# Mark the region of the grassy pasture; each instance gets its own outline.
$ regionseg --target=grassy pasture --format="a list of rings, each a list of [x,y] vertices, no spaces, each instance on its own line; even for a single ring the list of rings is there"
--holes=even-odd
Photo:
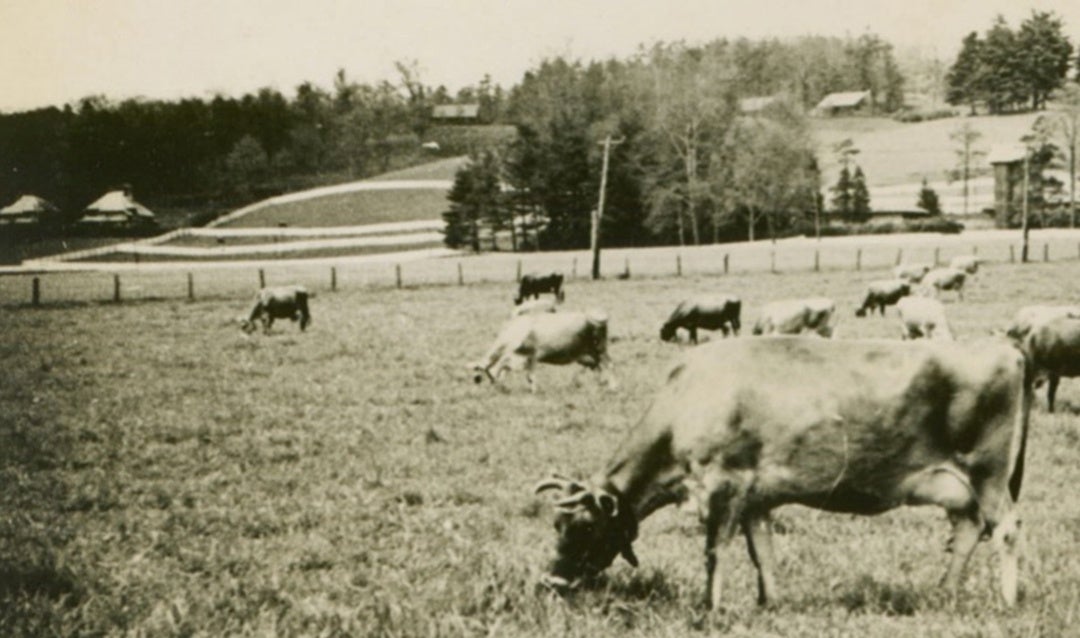
[[[273,227],[283,224],[299,227],[328,227],[439,219],[448,206],[445,189],[396,189],[358,191],[317,197],[300,201],[270,204],[222,226],[232,228]]]
[[[776,539],[782,599],[772,609],[757,610],[752,566],[739,539],[722,555],[729,568],[726,608],[710,614],[703,609],[703,535],[695,517],[670,507],[644,522],[636,549],[643,566],[614,565],[596,587],[564,601],[534,588],[535,579],[552,550],[551,511],[530,488],[552,468],[583,477],[595,471],[641,413],[681,347],[658,343],[657,327],[678,300],[691,291],[726,290],[743,296],[745,324],[771,299],[816,294],[832,296],[841,304],[841,337],[893,337],[896,316],[858,320],[851,315],[866,282],[883,274],[871,271],[569,282],[567,306],[604,308],[610,314],[619,391],[606,391],[585,371],[540,367],[540,391],[531,396],[519,374],[502,390],[472,384],[461,364],[481,354],[509,310],[510,284],[322,293],[312,301],[314,324],[307,334],[280,322],[270,336],[247,337],[221,320],[245,310],[245,302],[225,299],[4,309],[0,354],[0,635],[498,635],[637,636],[736,635],[967,636],[1072,634],[1080,599],[1080,501],[1074,494],[1080,479],[1080,380],[1062,383],[1058,416],[1035,409],[1021,510],[1026,536],[1019,608],[1004,610],[997,600],[993,553],[985,543],[976,552],[962,593],[954,601],[938,591],[948,527],[940,510],[921,507],[864,519],[792,507],[778,510]],[[969,289],[966,303],[947,302],[956,333],[967,339],[1004,324],[1021,303],[1053,302],[1080,296],[1080,263],[987,266]]]

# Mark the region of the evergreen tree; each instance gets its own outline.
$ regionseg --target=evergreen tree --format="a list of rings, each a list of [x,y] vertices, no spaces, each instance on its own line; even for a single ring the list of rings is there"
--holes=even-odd
[[[961,49],[956,60],[947,72],[945,80],[947,85],[946,102],[953,105],[968,104],[973,115],[976,111],[976,103],[982,99],[981,87],[984,70],[982,58],[982,43],[976,32],[971,32],[963,40]]]
[[[851,221],[856,222],[864,222],[868,220],[871,212],[870,203],[870,198],[863,171],[858,165],[852,178],[851,195]]]
[[[918,207],[926,211],[931,215],[939,215],[942,213],[938,196],[934,190],[930,188],[925,177],[924,176],[919,194],[917,204]]]
[[[846,164],[842,167],[837,183],[830,189],[833,194],[831,202],[831,211],[837,213],[841,218],[846,220],[851,216],[853,208],[853,201],[852,192],[853,182],[851,172]]]
[[[1032,109],[1045,107],[1046,98],[1052,91],[1060,87],[1065,79],[1073,49],[1072,45],[1064,34],[1062,20],[1051,13],[1033,11],[1030,17],[1022,23],[1016,37],[1017,48],[1021,75],[1026,81]]]
[[[492,231],[492,249],[496,249],[495,231],[502,226],[509,215],[502,196],[498,158],[491,150],[471,157],[470,162],[457,171],[453,185],[447,197],[451,208],[442,214],[445,223],[444,243],[451,248],[469,247],[475,252],[480,252],[481,227],[486,226]]]

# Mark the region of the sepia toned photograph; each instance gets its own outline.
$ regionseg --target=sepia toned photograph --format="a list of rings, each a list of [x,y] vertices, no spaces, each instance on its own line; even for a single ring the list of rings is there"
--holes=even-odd
[[[191,0],[0,0],[0,637],[90,636],[565,637],[773,637],[1080,636],[1080,42],[1080,2],[1061,0],[759,0],[449,0]]]

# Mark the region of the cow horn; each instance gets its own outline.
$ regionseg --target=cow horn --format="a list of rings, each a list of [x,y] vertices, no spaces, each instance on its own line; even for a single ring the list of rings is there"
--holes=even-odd
[[[629,541],[628,540],[620,552],[623,557],[631,566],[636,568],[639,566],[639,562],[633,550]]]
[[[564,480],[553,477],[542,481],[538,483],[534,490],[534,493],[539,494],[550,489],[566,489],[568,486],[566,481]]]
[[[556,501],[555,505],[560,508],[571,508],[582,503],[590,498],[595,497],[592,493],[586,490],[582,490],[572,495]]]

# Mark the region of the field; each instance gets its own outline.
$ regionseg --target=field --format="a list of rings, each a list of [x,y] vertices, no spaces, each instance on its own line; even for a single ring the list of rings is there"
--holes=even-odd
[[[300,201],[269,205],[226,224],[231,228],[271,227],[282,225],[305,227],[328,227],[439,219],[448,206],[445,189],[401,189],[364,191],[325,196]]]
[[[683,294],[720,289],[743,296],[746,321],[769,299],[822,293],[841,302],[841,337],[893,337],[896,317],[857,320],[850,314],[866,282],[882,271],[642,279],[569,283],[568,306],[605,308],[611,317],[619,391],[606,390],[587,372],[541,366],[538,392],[531,396],[519,374],[503,390],[471,384],[463,364],[481,354],[508,311],[509,284],[320,293],[313,301],[314,324],[307,334],[280,322],[271,335],[247,337],[225,320],[245,311],[246,302],[226,299],[7,308],[0,343],[0,586],[0,635],[499,635],[636,636],[735,635],[970,636],[1071,634],[1080,602],[1080,501],[1074,494],[1080,479],[1080,382],[1063,382],[1056,416],[1036,406],[1021,510],[1025,529],[1020,605],[1004,610],[996,596],[993,553],[986,543],[977,551],[961,594],[953,599],[938,591],[948,527],[942,511],[921,507],[863,519],[788,506],[776,518],[781,599],[770,609],[755,608],[752,568],[740,540],[724,551],[730,581],[725,608],[711,613],[703,609],[703,536],[695,517],[671,507],[644,522],[636,548],[642,567],[616,564],[594,588],[563,600],[534,586],[553,548],[550,507],[530,489],[553,468],[580,477],[594,472],[641,413],[681,348],[657,341],[657,326]],[[1005,324],[1019,304],[1077,299],[1080,294],[1080,263],[985,267],[962,303],[947,303],[957,334],[969,340]]]

